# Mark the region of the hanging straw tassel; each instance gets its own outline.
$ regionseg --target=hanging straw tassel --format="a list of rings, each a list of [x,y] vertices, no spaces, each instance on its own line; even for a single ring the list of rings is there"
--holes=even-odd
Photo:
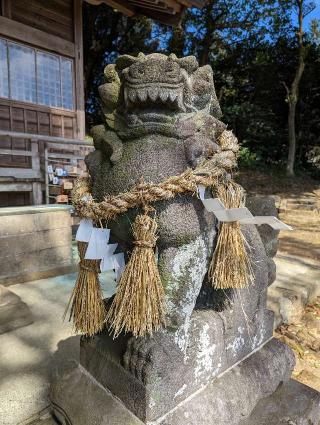
[[[246,242],[242,233],[239,222],[220,222],[219,233],[217,244],[215,250],[208,272],[208,276],[212,283],[214,289],[238,288],[242,288],[251,284],[254,278],[251,264],[249,256],[245,246]],[[244,193],[242,187],[231,181],[226,184],[220,184],[215,192],[226,208],[238,208],[244,206]]]
[[[79,265],[79,272],[75,286],[64,314],[65,317],[70,306],[70,320],[73,318],[74,327],[76,332],[80,332],[86,336],[92,336],[102,330],[104,326],[105,314],[105,308],[103,300],[102,293],[98,276],[99,270],[99,264],[100,260],[88,260],[84,259],[88,244],[85,242],[78,242],[78,248],[80,260]]]
[[[115,338],[123,331],[128,332],[132,332],[135,337],[141,337],[147,334],[152,335],[153,331],[157,330],[164,322],[164,292],[154,254],[154,248],[156,244],[157,236],[156,237],[157,224],[155,220],[149,216],[146,208],[144,214],[137,216],[133,225],[134,247],[131,257],[120,279],[115,297],[107,314],[106,321],[109,323]]]

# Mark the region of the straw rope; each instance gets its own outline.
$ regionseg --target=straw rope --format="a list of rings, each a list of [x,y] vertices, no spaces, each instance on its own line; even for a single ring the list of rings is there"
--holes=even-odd
[[[219,141],[220,147],[220,151],[216,153],[209,159],[193,170],[189,169],[177,176],[172,176],[157,184],[141,182],[129,191],[114,196],[110,195],[106,196],[103,201],[99,202],[94,201],[91,194],[91,182],[90,178],[80,178],[76,180],[72,194],[73,204],[78,214],[81,218],[86,218],[94,220],[108,219],[113,219],[118,215],[124,213],[130,209],[154,202],[173,198],[177,195],[185,192],[196,193],[198,185],[218,187],[221,180],[225,180],[228,174],[236,165],[236,154],[238,150],[238,145],[236,140],[231,131],[225,130],[222,134]]]
[[[86,244],[79,243],[80,263],[80,273],[70,301],[75,328],[90,336],[102,330],[104,320],[116,338],[122,332],[132,332],[134,336],[139,337],[152,333],[165,323],[164,292],[154,254],[154,249],[157,238],[157,221],[149,216],[151,202],[167,200],[186,192],[197,193],[198,185],[211,186],[228,208],[239,207],[243,201],[243,189],[229,178],[228,173],[236,166],[237,140],[230,131],[224,131],[219,140],[220,150],[193,170],[188,169],[179,175],[170,177],[158,184],[141,182],[129,191],[113,196],[106,196],[102,202],[95,202],[91,194],[91,179],[81,178],[76,181],[73,192],[73,204],[79,216],[97,221],[113,219],[131,208],[142,206],[145,213],[137,215],[133,225],[134,249],[118,284],[117,292],[107,313],[105,311],[96,267],[98,262],[92,263],[84,259]],[[209,270],[209,276],[214,288],[243,287],[252,281],[250,262],[245,246],[239,223],[221,223],[215,252]]]
[[[106,321],[113,332],[115,339],[122,331],[131,333],[138,338],[147,334],[152,335],[153,331],[158,330],[165,322],[164,299],[164,291],[155,258],[154,249],[157,239],[157,224],[155,220],[149,216],[147,210],[144,213],[137,216],[133,226],[134,248],[126,268],[121,277],[117,287],[117,291],[106,317]]]

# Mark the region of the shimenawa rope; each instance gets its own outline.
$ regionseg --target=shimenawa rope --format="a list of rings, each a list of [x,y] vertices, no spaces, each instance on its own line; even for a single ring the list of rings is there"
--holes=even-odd
[[[132,333],[136,336],[150,335],[164,323],[164,292],[154,255],[157,225],[155,220],[147,214],[152,209],[149,205],[153,202],[170,199],[179,194],[186,193],[196,194],[198,185],[209,187],[218,195],[228,208],[236,208],[243,204],[244,192],[242,188],[231,180],[229,173],[236,165],[237,142],[231,131],[224,131],[220,138],[220,151],[193,170],[189,169],[177,176],[173,176],[157,184],[141,182],[129,191],[114,196],[110,195],[100,202],[95,202],[91,194],[91,181],[87,178],[81,178],[76,181],[73,192],[73,204],[79,216],[95,221],[115,219],[117,215],[122,214],[131,208],[143,207],[145,213],[137,215],[133,228],[133,234],[135,239],[133,252],[120,279],[116,293],[105,319],[115,337],[123,331]],[[214,255],[208,273],[214,288],[244,287],[252,281],[250,262],[245,246],[239,223],[220,223],[220,231]],[[101,331],[102,297],[99,299],[98,285],[86,284],[84,274],[86,270],[80,267],[79,277],[72,296],[72,312],[76,329],[82,331],[86,336]],[[93,306],[92,302],[83,301],[81,297],[87,297],[91,300],[95,299],[98,306]],[[95,294],[94,298],[88,294],[88,288],[92,288]],[[92,274],[89,269],[88,275]]]

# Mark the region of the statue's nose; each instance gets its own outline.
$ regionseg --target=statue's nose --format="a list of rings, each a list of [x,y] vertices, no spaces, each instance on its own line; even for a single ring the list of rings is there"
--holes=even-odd
[[[145,75],[150,78],[155,77],[157,77],[162,74],[163,70],[162,70],[160,65],[155,63],[150,63],[152,64],[147,64],[145,68]]]

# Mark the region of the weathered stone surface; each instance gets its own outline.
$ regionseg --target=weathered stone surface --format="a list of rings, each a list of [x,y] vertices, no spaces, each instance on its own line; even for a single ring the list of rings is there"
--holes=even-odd
[[[4,286],[0,285],[0,334],[11,331],[18,328],[29,325],[33,322],[32,314],[29,308],[25,303],[21,301],[20,297],[7,289]]]
[[[208,383],[214,378],[249,354],[271,338],[273,325],[273,315],[266,311],[249,322],[243,314],[237,316],[239,323],[232,323],[233,315],[229,313],[229,318],[223,313],[202,310],[194,312],[188,324],[174,332],[167,330],[157,333],[153,338],[143,339],[137,339],[123,336],[114,341],[106,332],[89,339],[81,340],[80,363],[100,383],[123,401],[126,406],[137,416],[143,420],[153,420],[162,415]],[[227,323],[229,328],[225,330]]]
[[[260,399],[273,393],[277,388],[281,381],[287,381],[290,377],[294,363],[294,355],[288,347],[276,340],[272,340],[261,349],[220,378],[213,382],[202,391],[196,394],[164,417],[158,423],[162,425],[176,425],[180,424],[189,425],[199,424],[204,425],[238,425],[241,420],[249,417],[256,404]]]
[[[87,157],[86,162],[93,180],[93,194],[96,199],[101,199],[107,194],[116,194],[128,190],[139,182],[142,176],[146,182],[159,182],[170,176],[176,175],[205,158],[218,148],[217,141],[222,132],[227,127],[218,119],[221,115],[215,92],[211,67],[200,67],[194,57],[178,58],[173,55],[152,54],[147,56],[140,54],[138,58],[125,55],[118,58],[115,65],[108,65],[105,71],[106,83],[100,90],[106,120],[104,132],[102,124],[92,129],[96,151]],[[157,212],[158,232],[159,268],[166,295],[167,324],[176,328],[188,320],[194,308],[211,256],[216,231],[214,216],[206,212],[200,200],[193,196],[184,194],[164,202],[154,203]],[[130,250],[132,242],[131,225],[138,211],[134,210],[119,217],[110,224],[113,237],[121,246],[124,251]]]
[[[286,382],[290,377],[294,362],[294,355],[287,346],[276,340],[272,340],[237,366],[216,380],[212,380],[199,391],[194,392],[189,398],[183,401],[165,415],[155,421],[141,421],[132,415],[122,404],[100,385],[93,378],[84,368],[75,365],[71,368],[67,368],[56,376],[52,388],[51,398],[55,412],[63,425],[85,425],[89,424],[104,425],[136,425],[144,423],[151,425],[193,425],[197,424],[206,425],[246,425],[245,419],[249,420],[250,415],[258,401],[272,394],[277,388],[280,382]],[[136,394],[132,391],[131,395],[134,399]],[[68,415],[68,421],[64,418]]]
[[[241,422],[241,425],[278,425],[282,424],[287,425],[320,425],[320,393],[294,380],[291,380],[284,384],[280,384],[278,389],[270,396],[259,401],[248,421]]]
[[[52,405],[55,415],[62,425],[141,425],[142,423],[139,419],[133,416],[120,402],[101,386],[79,365],[74,362],[69,369],[65,369],[62,375],[58,374],[55,378],[51,390],[51,397]]]
[[[276,277],[276,266],[274,262],[273,258],[276,254],[278,249],[278,237],[279,231],[275,230],[271,227],[267,225],[261,225],[257,227],[258,231],[268,257],[268,285],[271,285],[274,281]],[[278,216],[278,212],[276,207],[274,198],[269,196],[255,196],[253,197],[248,197],[246,201],[246,205],[251,212],[255,216]]]

